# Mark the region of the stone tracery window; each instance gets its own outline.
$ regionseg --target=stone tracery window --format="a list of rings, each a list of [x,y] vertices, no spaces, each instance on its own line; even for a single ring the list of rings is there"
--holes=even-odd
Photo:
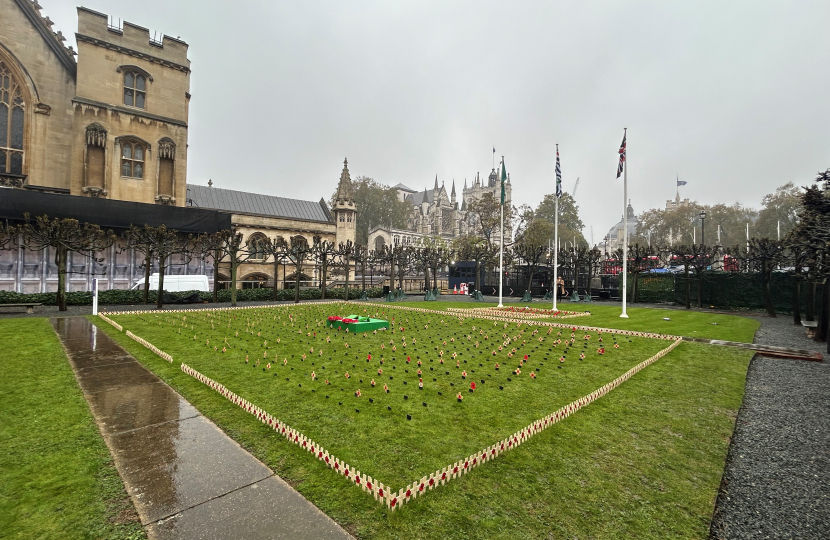
[[[256,261],[261,261],[266,259],[265,245],[267,241],[267,237],[263,234],[258,232],[251,235],[248,240],[248,248],[250,255],[250,259]]]
[[[124,74],[124,105],[133,106],[139,108],[145,108],[146,96],[146,89],[147,79],[145,75],[136,71],[126,71]]]
[[[144,167],[146,151],[146,147],[142,142],[126,140],[120,142],[122,155],[121,164],[121,177],[136,178],[140,179],[144,177]]]
[[[0,60],[0,173],[23,174],[24,152],[23,147],[24,139],[25,105],[20,84],[12,75],[11,70]]]

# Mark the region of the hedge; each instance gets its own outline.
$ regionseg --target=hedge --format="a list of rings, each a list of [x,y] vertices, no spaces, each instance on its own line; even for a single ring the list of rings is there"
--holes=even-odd
[[[138,305],[143,304],[143,290],[126,290],[115,289],[99,291],[98,305]],[[27,294],[4,291],[0,291],[0,304],[31,303],[40,303],[44,305],[56,305],[56,292]],[[273,289],[264,289],[237,289],[237,302],[262,301],[273,301]],[[67,305],[92,305],[92,292],[67,292],[66,297]],[[300,300],[309,300],[320,299],[322,294],[320,289],[300,289]],[[326,291],[326,299],[342,299],[346,296],[343,288],[333,288]],[[278,290],[277,301],[292,301],[295,297],[294,290],[290,289]],[[218,302],[231,302],[231,292],[228,288],[218,291]],[[370,298],[378,298],[382,296],[382,288],[371,288],[366,291]],[[349,299],[357,299],[361,292],[359,287],[349,287]],[[155,305],[157,298],[157,291],[149,291],[149,302]],[[201,298],[205,301],[211,301],[213,296],[211,292],[200,292]],[[196,290],[182,293],[173,293],[178,296],[190,295]]]

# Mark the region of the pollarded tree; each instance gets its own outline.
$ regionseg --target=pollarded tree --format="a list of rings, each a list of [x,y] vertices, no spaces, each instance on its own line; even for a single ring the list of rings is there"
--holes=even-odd
[[[334,242],[325,241],[319,236],[314,236],[310,254],[311,258],[316,264],[320,270],[321,280],[321,299],[325,299],[328,275],[330,270],[338,265],[338,249]]]
[[[454,242],[454,248],[461,260],[475,262],[475,290],[480,291],[481,287],[480,279],[481,269],[483,265],[489,265],[498,259],[498,255],[499,251],[498,246],[490,242],[485,237],[479,236],[467,235],[459,238]]]
[[[294,285],[295,291],[295,303],[298,303],[300,299],[300,287],[301,277],[304,267],[313,258],[313,251],[306,238],[301,235],[296,235],[287,241],[282,237],[277,237],[275,242],[278,250],[281,257],[293,264],[295,269],[295,281]]]
[[[96,258],[95,254],[108,248],[114,243],[115,237],[112,232],[103,230],[97,225],[86,223],[82,225],[75,219],[55,218],[51,220],[46,215],[37,217],[33,222],[28,214],[24,214],[25,221],[20,227],[25,248],[35,251],[39,251],[52,247],[55,251],[55,262],[57,266],[58,278],[57,303],[60,311],[66,311],[66,279],[68,254],[72,252],[96,262],[101,262],[104,260]]]
[[[152,263],[155,255],[153,249],[154,245],[148,236],[143,233],[143,228],[133,225],[123,233],[124,243],[121,250],[131,250],[141,253],[143,257],[144,274],[143,303],[148,305],[149,299],[150,274],[152,267]]]
[[[533,219],[525,226],[521,227],[520,231],[512,248],[515,257],[522,260],[528,267],[525,298],[529,298],[532,278],[541,259],[548,249],[549,241],[553,232],[553,225],[546,220],[541,219]]]
[[[341,242],[337,247],[336,252],[336,265],[337,269],[342,270],[345,274],[344,297],[345,302],[349,300],[349,284],[352,267],[352,263],[356,263],[356,254],[357,246],[349,240],[344,243]],[[365,277],[364,279],[364,290],[365,288]]]
[[[218,302],[219,268],[219,264],[226,254],[225,249],[227,240],[230,235],[230,231],[223,230],[212,234],[204,233],[198,236],[194,242],[194,252],[203,260],[210,258],[213,263],[213,286],[212,297],[214,303]]]
[[[587,272],[587,295],[590,300],[592,292],[592,280],[595,272],[599,266],[600,262],[603,258],[602,252],[595,247],[590,249],[584,248],[579,248],[584,251],[581,256],[581,259]]]
[[[0,251],[9,249],[14,239],[18,235],[18,231],[16,227],[12,226],[7,222],[2,222],[4,223],[0,223]]]
[[[190,235],[183,234],[173,229],[168,229],[164,224],[156,227],[146,225],[142,227],[131,227],[127,233],[127,245],[139,250],[141,246],[146,246],[151,253],[158,259],[159,271],[159,278],[157,302],[157,309],[163,309],[164,278],[169,259],[174,255],[181,255],[187,259],[191,256],[194,238]]]

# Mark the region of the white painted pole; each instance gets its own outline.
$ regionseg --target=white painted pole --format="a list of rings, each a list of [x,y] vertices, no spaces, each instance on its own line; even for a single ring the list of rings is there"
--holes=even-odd
[[[503,307],[503,255],[504,233],[503,228],[504,222],[504,218],[503,203],[500,207],[500,217],[501,221],[500,234],[500,241],[499,264],[499,300],[498,307]]]
[[[623,220],[624,232],[623,239],[624,243],[623,250],[623,260],[622,265],[623,283],[621,292],[622,302],[622,309],[621,318],[629,318],[626,311],[627,305],[627,276],[628,242],[627,217],[627,206],[628,202],[627,191],[627,173],[629,162],[626,141],[624,168],[624,211]],[[624,137],[627,142],[627,129],[626,127]]]
[[[693,244],[696,244],[696,227],[693,226]]]
[[[553,285],[553,303],[552,308],[555,312],[557,309],[558,278],[558,198],[555,193],[555,229],[554,254]]]
[[[719,246],[721,243],[721,237],[720,232],[721,228],[719,224],[718,227],[717,232],[718,242]]]
[[[778,220],[777,225],[777,240],[781,241],[780,240],[780,220]]]
[[[92,315],[98,315],[98,288],[99,290],[98,283],[99,279],[95,278],[92,280],[93,296],[92,311]]]

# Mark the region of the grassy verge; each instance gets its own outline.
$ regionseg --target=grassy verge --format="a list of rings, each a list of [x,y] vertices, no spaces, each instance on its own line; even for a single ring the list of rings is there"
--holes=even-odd
[[[0,343],[11,345],[0,350],[0,364],[4,373],[0,379],[0,537],[26,539],[139,539],[145,536],[106,446],[94,421],[59,341],[46,318],[8,320],[0,322]]]
[[[565,538],[705,538],[735,418],[741,402],[749,352],[686,343],[602,399],[497,460],[391,513],[320,463],[178,369],[179,355],[172,366],[103,323],[102,327],[230,435],[298,489],[306,497],[359,538]],[[132,329],[164,349],[167,332],[156,328]],[[404,452],[396,456],[401,462],[419,460],[422,456]],[[205,349],[190,342],[194,356],[205,355]],[[512,407],[522,413],[522,402],[512,402]],[[286,411],[271,410],[276,415],[284,418]],[[270,411],[269,403],[259,404]]]
[[[552,321],[580,325],[670,334],[675,335],[751,343],[759,323],[752,319],[735,315],[730,315],[693,311],[631,307],[627,309],[628,319],[620,318],[621,304],[593,303],[592,304],[560,302],[557,308],[568,311],[590,311],[592,316],[560,320],[548,319]],[[497,304],[491,303],[438,301],[434,302],[407,302],[398,305],[425,309],[444,310],[448,308],[462,308],[491,307]],[[528,305],[535,308],[548,308],[547,303],[535,302]],[[515,301],[504,305],[516,306]]]

